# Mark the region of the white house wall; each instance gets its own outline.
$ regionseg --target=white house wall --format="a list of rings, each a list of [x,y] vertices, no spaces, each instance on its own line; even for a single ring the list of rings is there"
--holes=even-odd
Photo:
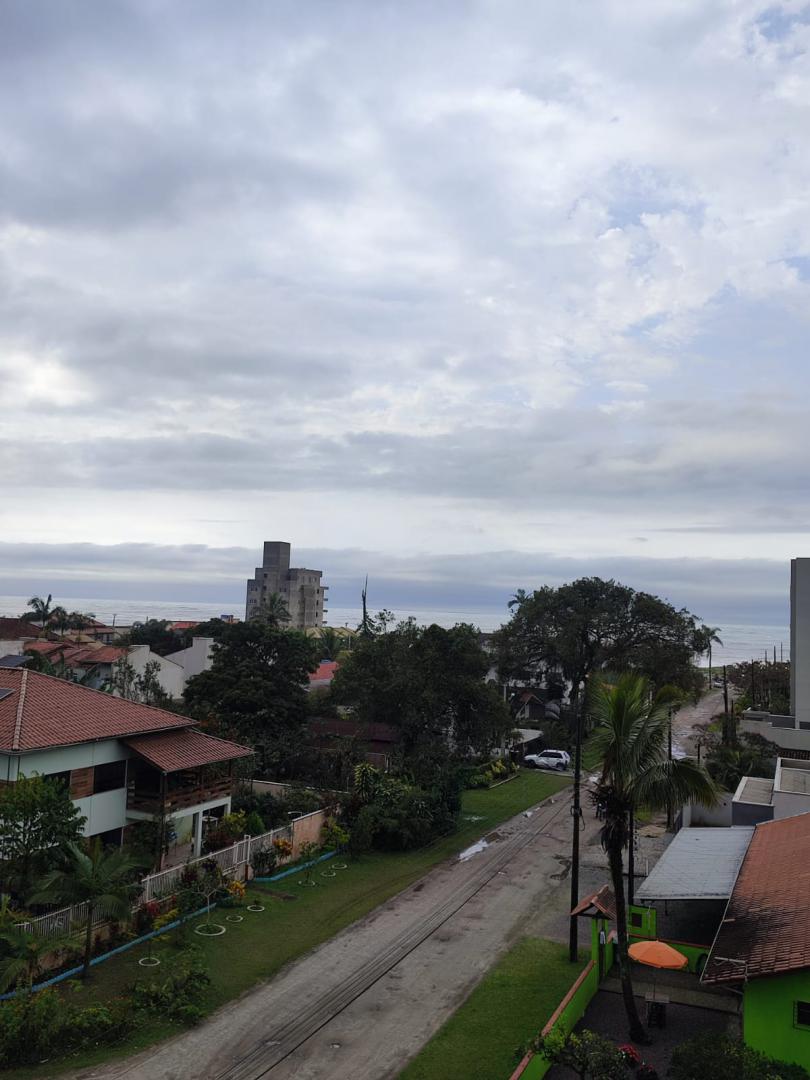
[[[86,820],[83,830],[84,836],[91,836],[111,830],[123,827],[127,821],[126,803],[127,799],[127,791],[125,787],[73,801]]]
[[[167,655],[166,659],[178,665],[183,669],[186,680],[191,678],[211,668],[213,661],[213,646],[216,639],[209,637],[194,637],[190,647]]]
[[[73,746],[57,747],[21,755],[19,759],[19,772],[27,776],[37,773],[42,775],[89,767],[127,759],[131,756],[129,749],[116,739],[89,743],[84,743]]]
[[[18,656],[23,654],[26,642],[23,640],[12,640],[4,639],[0,641],[0,657],[7,656]]]
[[[175,700],[182,697],[186,679],[183,668],[169,659],[151,651],[148,645],[135,645],[128,648],[128,660],[138,675],[143,676],[148,663],[158,663],[157,677],[163,691]]]

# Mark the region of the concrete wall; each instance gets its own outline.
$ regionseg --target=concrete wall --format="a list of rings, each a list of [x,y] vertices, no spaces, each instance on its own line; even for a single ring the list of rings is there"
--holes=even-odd
[[[740,731],[758,735],[776,744],[781,750],[801,750],[810,751],[810,730],[801,730],[790,727],[778,727],[769,722],[756,720],[743,714],[740,724]]]
[[[729,827],[732,823],[732,805],[733,795],[727,792],[723,792],[716,807],[709,808],[696,804],[686,804],[682,810],[682,827]]]
[[[796,558],[791,561],[791,710],[797,720],[798,724],[810,722],[810,558]]]
[[[9,640],[5,639],[0,641],[0,657],[13,655],[14,656],[22,655],[24,651],[24,647],[27,642],[23,640]]]
[[[762,804],[739,802],[734,802],[732,809],[732,826],[753,826],[761,822],[773,820],[775,815],[773,806]]]
[[[795,1005],[797,1001],[810,1002],[810,971],[805,970],[769,978],[753,979],[745,984],[743,1004],[743,1036],[746,1044],[776,1059],[800,1065],[810,1070],[810,1028],[795,1026]]]

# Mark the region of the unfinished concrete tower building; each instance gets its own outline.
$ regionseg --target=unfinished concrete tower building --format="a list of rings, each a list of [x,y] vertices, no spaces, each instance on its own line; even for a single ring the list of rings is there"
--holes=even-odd
[[[253,578],[247,580],[245,616],[248,620],[255,616],[274,593],[282,599],[289,613],[288,626],[298,629],[323,626],[325,610],[325,593],[328,587],[321,584],[322,571],[303,568],[290,568],[291,545],[287,542],[265,541],[263,547],[262,566],[256,568]]]

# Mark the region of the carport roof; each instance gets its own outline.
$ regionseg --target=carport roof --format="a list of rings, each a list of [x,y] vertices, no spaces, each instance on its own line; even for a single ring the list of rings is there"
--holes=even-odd
[[[737,876],[754,832],[754,827],[683,828],[677,834],[636,893],[637,899],[648,902],[659,900],[726,900],[731,896]]]

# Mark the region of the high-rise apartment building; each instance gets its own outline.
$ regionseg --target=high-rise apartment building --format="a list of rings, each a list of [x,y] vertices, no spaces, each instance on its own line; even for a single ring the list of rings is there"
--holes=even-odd
[[[291,544],[284,542],[268,541],[263,544],[262,566],[256,568],[253,579],[247,579],[246,604],[246,620],[252,618],[274,593],[282,599],[288,610],[290,617],[288,625],[297,629],[322,626],[324,622],[326,586],[321,585],[322,571],[290,567]]]

